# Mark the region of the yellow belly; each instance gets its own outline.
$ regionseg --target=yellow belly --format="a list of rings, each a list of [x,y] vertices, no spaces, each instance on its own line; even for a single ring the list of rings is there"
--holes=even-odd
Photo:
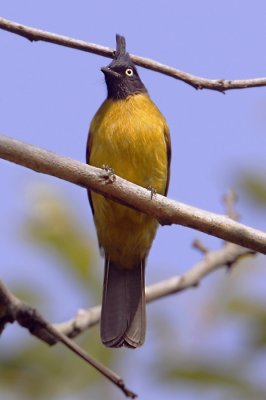
[[[129,97],[125,100],[106,100],[96,114],[91,124],[90,131],[90,164],[99,167],[105,164],[114,169],[115,174],[144,187],[152,186],[159,194],[164,194],[167,180],[167,154],[165,138],[165,133],[167,126],[163,116],[147,95],[140,94]],[[147,254],[155,235],[158,224],[156,220],[152,218],[109,200],[98,194],[91,193],[94,210],[94,219],[98,236],[99,244],[103,249],[106,256],[121,267],[130,268],[138,264]]]

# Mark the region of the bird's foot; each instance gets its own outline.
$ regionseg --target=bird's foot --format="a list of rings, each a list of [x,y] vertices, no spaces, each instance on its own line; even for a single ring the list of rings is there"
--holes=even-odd
[[[115,173],[113,168],[109,167],[109,166],[104,164],[101,168],[103,169],[104,173],[104,179],[106,179],[108,183],[114,183],[116,179]]]
[[[151,191],[150,192],[151,199],[152,201],[153,197],[155,197],[157,193],[157,190],[153,187],[151,186],[152,185],[148,186],[147,190]]]

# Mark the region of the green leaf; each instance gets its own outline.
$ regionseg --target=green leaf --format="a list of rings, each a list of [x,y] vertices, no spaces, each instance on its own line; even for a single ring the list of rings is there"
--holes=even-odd
[[[241,377],[238,371],[241,370],[241,365],[235,365],[237,368],[225,368],[225,366],[220,367],[216,364],[218,363],[207,365],[202,362],[197,363],[195,360],[186,363],[185,367],[181,367],[173,365],[168,368],[163,375],[164,379],[173,383],[177,381],[180,381],[199,386],[204,390],[208,389],[211,390],[219,387],[223,387],[244,398],[253,399],[266,399],[266,390],[265,392],[248,381],[245,377]]]
[[[252,200],[263,206],[266,206],[266,179],[258,174],[252,173],[254,174],[245,174],[243,178],[241,180],[241,185],[245,192],[247,193],[251,200]]]
[[[250,346],[259,351],[266,347],[266,305],[254,300],[255,299],[250,300],[247,298],[237,298],[227,303],[227,310],[229,314],[237,315],[243,317],[247,320],[248,318],[249,333],[249,337],[248,341]]]

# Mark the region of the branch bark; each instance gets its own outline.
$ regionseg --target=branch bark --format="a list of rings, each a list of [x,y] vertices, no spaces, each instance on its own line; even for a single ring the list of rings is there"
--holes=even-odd
[[[236,264],[238,260],[244,256],[254,255],[255,253],[240,246],[230,243],[225,243],[223,247],[216,251],[204,251],[204,256],[202,260],[196,264],[185,273],[146,287],[146,302],[148,303],[179,292],[192,288],[198,287],[204,277],[218,269],[225,266],[231,267]],[[97,324],[100,320],[101,306],[100,305],[84,310],[79,310],[75,317],[62,323],[55,324],[56,329],[70,337],[75,337],[89,328]]]
[[[0,135],[0,158],[4,159],[42,173],[57,177],[83,187],[88,188],[109,198],[154,217],[163,225],[168,224],[176,224],[186,226],[239,245],[261,253],[266,255],[266,233],[244,225],[225,216],[199,209],[167,198],[158,194],[154,195],[152,199],[148,190],[125,180],[117,176],[115,180],[110,179],[108,172],[56,154],[48,151],[19,141],[5,136]]]
[[[242,89],[256,87],[266,86],[266,77],[252,79],[238,80],[212,79],[208,79],[196,76],[150,59],[131,54],[131,57],[135,64],[140,66],[169,76],[175,79],[180,80],[197,89],[208,89],[223,92],[234,89]],[[24,37],[32,41],[43,41],[75,49],[92,53],[106,57],[113,58],[114,49],[80,40],[52,33],[17,23],[0,17],[0,29],[8,31]]]

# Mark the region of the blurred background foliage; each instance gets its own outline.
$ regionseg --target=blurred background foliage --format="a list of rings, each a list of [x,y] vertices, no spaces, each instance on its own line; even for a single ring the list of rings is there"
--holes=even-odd
[[[108,350],[100,344],[98,327],[89,330],[77,339],[80,345],[102,362],[121,373],[132,390],[137,389],[130,386],[131,368],[138,374],[145,374],[145,379],[160,385],[163,391],[170,386],[177,399],[179,393],[187,390],[197,398],[201,396],[212,399],[253,399],[262,400],[266,398],[265,360],[266,352],[266,299],[263,295],[263,280],[265,280],[265,268],[259,258],[244,259],[228,273],[222,271],[214,274],[209,291],[199,287],[196,291],[204,290],[204,296],[194,306],[196,313],[191,315],[191,325],[176,323],[174,307],[167,315],[164,309],[165,301],[174,302],[172,298],[153,303],[149,322],[152,340],[144,345],[150,347],[148,359],[132,366],[132,351]],[[60,345],[51,348],[25,333],[21,338],[18,334],[15,340],[16,346],[6,346],[0,352],[0,375],[1,399],[86,399],[123,398],[122,394],[100,375]],[[31,191],[27,214],[20,228],[24,239],[34,247],[38,247],[49,253],[54,260],[55,269],[59,258],[65,267],[65,274],[70,273],[73,284],[73,290],[88,292],[88,306],[99,303],[101,290],[101,279],[97,263],[96,252],[86,229],[64,197],[49,186],[37,186]],[[244,175],[241,184],[242,195],[247,194],[252,201],[252,206],[259,204],[266,207],[266,181],[255,175]],[[48,318],[54,305],[39,288],[24,285],[13,288],[17,295],[35,305],[40,311],[44,308]],[[56,288],[60,293],[60,281]],[[9,335],[10,327],[4,334]],[[256,280],[255,285],[248,282]],[[184,312],[189,312],[189,306]]]

